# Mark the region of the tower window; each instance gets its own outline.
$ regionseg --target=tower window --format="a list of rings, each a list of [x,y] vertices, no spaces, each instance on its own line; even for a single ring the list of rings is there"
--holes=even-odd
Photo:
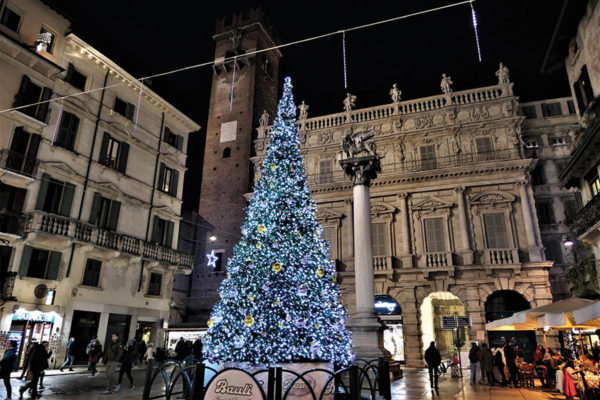
[[[222,157],[223,159],[232,157],[231,156],[231,148],[227,147],[224,149],[223,150]]]

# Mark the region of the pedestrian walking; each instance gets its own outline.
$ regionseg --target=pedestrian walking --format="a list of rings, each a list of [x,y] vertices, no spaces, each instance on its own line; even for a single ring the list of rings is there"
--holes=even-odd
[[[49,342],[45,341],[40,344],[35,344],[32,350],[29,368],[32,374],[32,378],[30,382],[19,388],[20,398],[27,389],[31,390],[31,398],[33,399],[41,397],[38,392],[38,383],[41,375],[46,366],[49,355],[46,349]]]
[[[518,369],[516,363],[516,359],[517,355],[512,345],[512,340],[509,340],[507,344],[505,345],[504,349],[504,353],[506,361],[506,365],[509,371],[510,376],[508,378],[509,383],[513,384],[515,388],[519,387],[518,380]]]
[[[138,357],[137,353],[135,349],[135,343],[133,340],[129,340],[125,346],[120,360],[121,362],[121,366],[120,370],[117,384],[114,391],[117,392],[120,390],[122,379],[124,374],[126,374],[130,382],[129,390],[134,390],[134,385],[133,378],[131,372],[132,368]]]
[[[427,364],[429,372],[431,387],[438,389],[438,368],[441,362],[441,356],[439,350],[435,346],[435,341],[431,341],[429,348],[425,352],[425,360]]]
[[[72,365],[73,365],[74,358],[75,352],[74,346],[75,338],[71,337],[67,343],[66,354],[66,358],[64,362],[59,369],[61,372],[65,372],[63,370],[68,363],[69,366],[69,371],[73,371]]]
[[[202,361],[203,355],[203,346],[201,338],[197,338],[193,344],[192,349],[192,353],[194,358],[197,362]]]
[[[98,373],[96,366],[103,354],[101,344],[99,340],[95,339],[92,347],[89,352],[88,365],[88,369],[91,373],[90,378],[93,378]]]
[[[486,343],[483,343],[481,347],[481,363],[482,377],[484,373],[487,380],[487,384],[491,386],[494,385],[495,381],[493,370],[494,358],[491,350]]]
[[[152,360],[154,360],[155,355],[154,351],[154,347],[153,343],[149,343],[147,347],[146,353],[144,355],[145,362],[148,363],[152,362]]]
[[[18,369],[18,358],[16,354],[17,346],[17,341],[11,340],[7,342],[7,347],[4,353],[0,362],[0,376],[2,379],[6,388],[7,399],[10,399],[12,394],[12,389],[10,381],[10,375],[12,371]]]
[[[97,336],[93,336],[93,337],[90,341],[86,347],[86,353],[89,357],[89,355],[91,351],[95,345],[97,338]]]
[[[25,352],[25,357],[24,359],[22,373],[19,379],[23,380],[25,377],[27,372],[31,357],[31,353],[33,346],[36,342],[34,341],[30,341],[27,346]]]
[[[40,374],[39,385],[39,389],[44,389],[43,381],[45,376],[45,370],[49,368],[50,362],[49,364],[49,360],[52,356],[52,350],[48,351],[49,346],[48,342],[42,342],[42,346],[46,349],[47,355],[44,363],[43,368]]]
[[[137,343],[136,344],[135,348],[139,359],[138,360],[140,364],[142,362],[144,357],[147,350],[147,346],[144,340],[139,339],[141,340]]]
[[[105,394],[109,394],[114,393],[115,383],[116,385],[115,376],[116,370],[119,364],[119,360],[120,360],[123,353],[123,348],[119,339],[119,336],[117,332],[111,334],[111,343],[107,344],[105,347],[103,362],[106,366],[106,389]]]
[[[480,363],[482,354],[480,349],[475,342],[472,342],[471,348],[469,352],[469,357],[471,373],[470,381],[471,385],[475,385],[478,381],[480,377],[481,372]]]

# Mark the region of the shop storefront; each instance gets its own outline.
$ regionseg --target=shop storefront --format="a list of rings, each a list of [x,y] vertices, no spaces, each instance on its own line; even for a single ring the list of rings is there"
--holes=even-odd
[[[8,340],[17,340],[19,351],[19,368],[23,363],[25,354],[25,350],[30,342],[36,342],[41,343],[42,341],[55,342],[54,336],[57,336],[57,332],[54,328],[55,324],[59,327],[59,315],[55,312],[43,312],[38,310],[32,311],[21,309],[17,309],[13,314],[10,329],[8,333]]]
[[[185,341],[189,341],[193,343],[197,339],[201,339],[206,334],[207,328],[170,328],[167,332],[167,341],[166,348],[169,349],[174,350],[178,340],[183,337]]]
[[[404,340],[402,318],[402,312],[400,306],[392,297],[385,295],[375,295],[375,310],[384,328],[382,333],[383,337],[383,345],[385,349],[391,353],[393,360],[401,362],[405,361],[404,346]]]

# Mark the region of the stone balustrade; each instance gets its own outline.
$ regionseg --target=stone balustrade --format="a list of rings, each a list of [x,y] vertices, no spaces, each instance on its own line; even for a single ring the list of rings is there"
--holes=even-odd
[[[504,265],[519,264],[518,249],[514,248],[498,248],[496,249],[484,249],[484,263],[488,265]]]
[[[146,259],[178,265],[182,267],[193,268],[193,255],[187,254],[130,236],[97,227],[78,220],[40,211],[34,211],[26,216],[23,230],[24,234],[31,232],[40,232],[63,237],[82,243],[90,243],[102,247],[136,256],[140,256]]]
[[[387,271],[392,269],[392,257],[390,256],[374,256],[373,259],[373,265],[374,271]]]
[[[452,260],[452,252],[427,252],[423,254],[424,266],[428,268],[441,268],[450,267],[453,265]]]

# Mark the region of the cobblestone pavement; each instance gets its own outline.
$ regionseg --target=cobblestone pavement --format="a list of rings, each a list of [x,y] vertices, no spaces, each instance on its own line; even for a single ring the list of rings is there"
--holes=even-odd
[[[404,378],[392,383],[392,400],[433,400],[437,399],[470,400],[560,400],[566,398],[555,391],[542,391],[538,381],[535,389],[514,389],[496,386],[492,387],[482,385],[470,386],[467,370],[464,378],[452,378],[448,372],[440,378],[438,391],[431,390],[427,370],[404,370]],[[54,400],[62,399],[73,400],[80,399],[84,400],[109,399],[141,399],[145,367],[137,367],[133,372],[134,382],[136,386],[132,392],[128,390],[128,380],[124,376],[123,387],[119,393],[108,395],[103,395],[105,380],[105,375],[102,371],[96,378],[88,378],[89,374],[83,367],[76,367],[74,372],[62,373],[57,370],[49,370],[44,381],[45,389],[41,393],[43,399]],[[18,389],[25,382],[15,378],[19,375],[14,373],[11,380],[13,389],[12,399],[18,399]],[[0,399],[6,399],[6,392],[4,387],[0,382]],[[28,393],[23,398],[28,399]]]

